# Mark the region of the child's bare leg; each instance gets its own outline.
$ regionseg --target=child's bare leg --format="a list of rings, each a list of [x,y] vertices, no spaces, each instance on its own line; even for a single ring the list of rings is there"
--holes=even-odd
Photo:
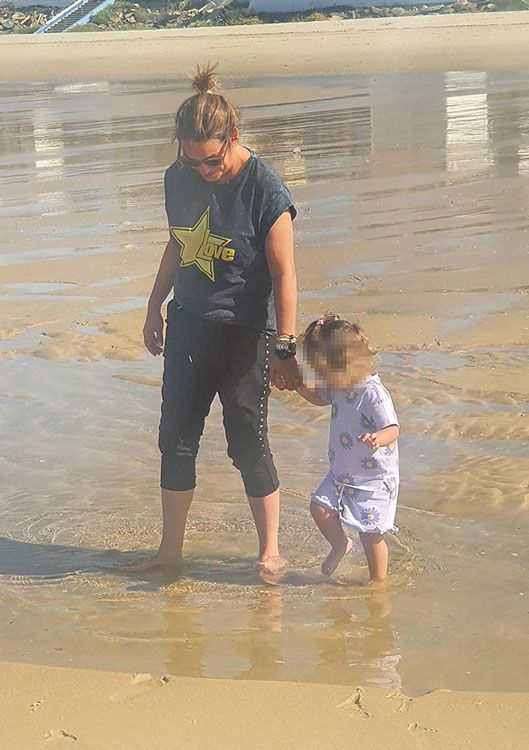
[[[121,566],[120,570],[131,573],[140,572],[159,567],[171,567],[178,566],[182,560],[182,553],[187,516],[193,498],[194,490],[176,491],[161,489],[163,523],[162,538],[158,551],[152,556],[128,565]]]
[[[326,576],[331,576],[335,571],[342,559],[352,549],[352,544],[345,534],[341,523],[337,513],[329,510],[316,503],[311,503],[310,508],[312,516],[315,522],[322,534],[331,546],[331,550],[323,562],[321,568],[322,574]]]
[[[387,577],[388,563],[388,548],[383,536],[377,533],[366,533],[360,532],[359,536],[365,552],[368,564],[371,582],[381,582]]]

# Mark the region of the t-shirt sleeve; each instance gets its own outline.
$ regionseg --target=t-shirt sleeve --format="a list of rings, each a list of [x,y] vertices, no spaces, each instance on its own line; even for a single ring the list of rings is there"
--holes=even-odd
[[[385,388],[373,388],[368,391],[362,401],[361,410],[362,423],[366,431],[372,432],[380,430],[393,425],[399,426],[398,420],[394,406],[391,397]]]
[[[297,211],[294,205],[292,197],[285,186],[281,185],[278,190],[272,193],[266,202],[264,208],[261,218],[260,227],[260,233],[264,243],[265,243],[270,230],[279,217],[286,211],[290,212],[292,219],[296,218]]]
[[[172,167],[170,167],[165,171],[164,178],[164,191],[165,211],[167,216],[168,226],[171,224],[168,207],[169,200],[168,199],[172,189],[174,189],[172,186]]]
[[[176,161],[166,169],[164,176],[164,200],[166,216],[167,216],[168,227],[175,226],[174,219],[174,211],[176,203],[176,196],[182,195],[182,182],[181,169]],[[169,238],[173,237],[169,230]]]

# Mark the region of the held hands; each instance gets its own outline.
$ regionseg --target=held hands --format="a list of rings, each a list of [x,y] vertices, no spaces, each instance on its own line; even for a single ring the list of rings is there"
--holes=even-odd
[[[160,311],[148,311],[143,330],[143,337],[144,343],[147,349],[153,356],[157,356],[163,352],[163,319]]]
[[[299,366],[295,357],[290,358],[285,360],[281,360],[274,356],[271,361],[270,368],[270,382],[279,390],[294,390],[303,383],[300,375]]]

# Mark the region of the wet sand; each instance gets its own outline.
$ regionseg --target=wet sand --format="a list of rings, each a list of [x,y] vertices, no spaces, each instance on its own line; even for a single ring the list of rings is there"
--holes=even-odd
[[[318,571],[324,547],[308,516],[307,498],[325,470],[327,414],[290,395],[275,394],[271,407],[271,438],[283,485],[282,543],[293,564],[284,587],[262,588],[251,574],[256,542],[239,479],[226,458],[219,409],[214,407],[202,445],[197,496],[190,519],[186,567],[181,577],[119,575],[116,566],[157,544],[159,528],[157,432],[161,362],[143,353],[140,334],[145,303],[167,234],[162,195],[163,170],[174,158],[171,143],[172,114],[188,88],[183,80],[162,81],[3,84],[0,89],[4,125],[0,135],[0,392],[2,488],[0,498],[0,659],[27,664],[6,669],[41,684],[87,685],[78,674],[41,671],[30,664],[188,677],[281,681],[294,700],[291,683],[321,683],[324,695],[348,697],[361,684],[378,700],[395,691],[414,697],[435,689],[466,692],[427,695],[414,705],[436,707],[440,733],[446,705],[460,705],[471,732],[473,706],[485,705],[512,746],[523,733],[515,711],[529,689],[524,653],[528,653],[527,604],[527,439],[528,399],[527,206],[529,171],[529,73],[492,70],[405,75],[233,78],[231,92],[243,115],[243,139],[280,170],[299,207],[296,236],[300,288],[300,326],[329,307],[360,320],[380,350],[379,367],[397,403],[403,430],[399,535],[390,539],[392,585],[383,595],[366,588],[366,566],[357,545],[334,584],[322,581]],[[416,714],[402,731],[412,747],[458,747],[452,736],[414,730],[431,725]],[[93,675],[112,694],[136,685],[132,677]],[[67,741],[71,728],[52,718],[46,743]],[[226,708],[224,683],[209,683],[220,716]],[[20,712],[43,699],[18,691]],[[315,700],[318,687],[298,685]],[[360,721],[360,731],[373,731],[374,722]],[[484,730],[477,747],[496,736]]]
[[[67,81],[91,80],[171,79],[186,71],[194,59],[219,60],[225,75],[240,76],[242,59],[246,76],[331,75],[386,72],[435,72],[440,70],[527,69],[527,38],[529,31],[529,11],[503,13],[442,15],[438,16],[350,20],[152,31],[85,32],[81,34],[43,35],[38,37],[4,36],[0,44],[0,66],[4,80],[44,80]]]

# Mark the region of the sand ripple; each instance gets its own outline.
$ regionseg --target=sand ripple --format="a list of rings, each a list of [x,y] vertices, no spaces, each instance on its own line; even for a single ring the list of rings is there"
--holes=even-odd
[[[413,503],[424,508],[450,514],[461,514],[471,517],[484,517],[495,514],[499,516],[498,521],[522,515],[529,507],[529,485],[527,477],[527,459],[511,459],[486,456],[484,457],[466,457],[447,471],[432,472],[418,482],[420,494],[411,489],[410,493]]]

